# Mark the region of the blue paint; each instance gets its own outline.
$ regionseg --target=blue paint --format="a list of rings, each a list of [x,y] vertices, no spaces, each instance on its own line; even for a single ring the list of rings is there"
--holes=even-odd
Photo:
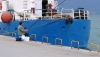
[[[48,38],[48,42],[54,45],[55,43],[55,39],[57,38],[61,38],[63,42],[62,43],[63,46],[70,46],[70,42],[73,40],[76,40],[80,42],[80,48],[87,48],[89,38],[90,34],[90,26],[91,22],[92,21],[88,20],[74,19],[72,24],[68,23],[70,24],[66,24],[66,20],[65,19],[61,20],[57,20],[59,21],[51,20],[41,20],[39,21],[35,24],[34,24],[37,20],[24,21],[24,27],[28,28],[33,24],[35,25],[28,31],[29,35],[32,34],[36,34],[36,40],[38,41],[42,41],[42,36],[47,36]],[[12,21],[9,23],[5,23],[3,24],[1,29],[0,32],[1,33],[5,32],[3,31],[16,32],[17,34],[16,38],[18,38],[18,32],[16,30],[17,26],[18,28],[19,22],[20,21]],[[73,46],[76,47],[77,47],[77,43],[74,43]],[[57,45],[60,45],[60,41],[57,41]],[[46,39],[44,39],[44,42],[46,42]],[[34,37],[31,38],[34,40]],[[8,35],[11,36],[11,35],[12,34]],[[0,24],[2,24],[1,22]],[[3,29],[4,28],[6,29]]]

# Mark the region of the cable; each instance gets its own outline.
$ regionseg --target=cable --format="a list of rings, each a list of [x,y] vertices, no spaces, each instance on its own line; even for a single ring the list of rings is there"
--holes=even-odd
[[[31,29],[34,28],[39,28],[37,27],[45,26],[51,24],[60,20],[61,20],[63,19],[59,19],[57,20],[53,20],[55,21],[48,22],[45,24],[44,24],[37,26],[31,28]]]
[[[40,22],[40,19],[38,20],[34,23],[27,29],[31,29],[29,28],[33,27],[33,25],[35,25],[39,20]]]
[[[57,5],[54,9],[60,5],[67,0],[63,0],[60,4]]]

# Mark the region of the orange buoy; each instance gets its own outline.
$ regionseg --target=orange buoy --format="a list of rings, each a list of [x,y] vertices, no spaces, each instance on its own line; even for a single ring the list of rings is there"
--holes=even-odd
[[[52,14],[52,16],[56,14],[57,14],[57,10],[53,9],[52,8],[53,5],[50,3],[51,4],[47,4],[46,7],[48,8],[47,12],[48,16],[51,16]]]
[[[0,0],[0,10],[2,10],[2,2]]]
[[[12,14],[9,12],[4,12],[1,16],[1,20],[5,23],[9,23],[12,19]]]

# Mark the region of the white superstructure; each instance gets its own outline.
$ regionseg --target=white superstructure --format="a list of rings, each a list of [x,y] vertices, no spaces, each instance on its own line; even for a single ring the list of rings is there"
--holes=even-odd
[[[14,10],[14,11],[17,11],[17,12],[21,10],[31,10],[32,7],[36,9],[38,9],[38,10],[35,10],[35,14],[39,16],[42,16],[42,10],[39,10],[39,9],[44,9],[41,7],[44,6],[44,5],[42,5],[42,3],[44,0],[20,0],[19,2],[18,0],[2,0],[3,5],[2,6],[3,6],[2,11],[6,11],[6,10]],[[58,2],[56,0],[47,0],[47,2],[52,4],[52,8],[55,8],[56,7],[56,3]],[[45,1],[46,1],[46,0]],[[45,5],[46,6],[46,5]]]
[[[13,18],[14,16],[15,20],[21,20],[22,19],[27,20],[25,19],[30,20],[32,20],[44,17],[44,16],[47,17],[51,18],[52,20],[52,16],[54,18],[59,18],[57,19],[64,17],[64,18],[68,15],[69,15],[74,19],[75,18],[74,14],[74,10],[72,9],[65,9],[63,8],[59,11],[58,3],[57,0],[19,0],[21,1],[17,0],[1,0],[2,4],[2,10],[0,10],[1,11],[0,16],[1,17],[1,16],[4,11],[11,10],[15,11],[13,14]],[[53,10],[49,11],[46,9],[48,9],[47,5],[50,4],[52,5],[51,9]],[[78,17],[82,17],[80,15],[80,12]],[[83,15],[85,16],[83,17],[88,17],[89,14],[87,16]],[[55,8],[56,10],[53,12],[53,11]],[[72,12],[67,12],[67,11],[71,11]],[[1,22],[1,19],[0,20]]]

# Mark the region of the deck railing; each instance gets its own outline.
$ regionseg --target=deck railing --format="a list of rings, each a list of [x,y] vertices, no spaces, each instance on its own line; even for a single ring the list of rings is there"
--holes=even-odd
[[[41,10],[41,12],[42,14],[41,15],[38,15],[37,13],[33,14],[32,14],[30,10],[25,10],[21,12],[12,11],[14,12],[12,12],[13,18],[13,20],[24,20],[24,21],[28,20],[32,20],[41,18],[41,20],[44,19],[66,19],[66,16],[70,15],[73,19],[77,18],[78,16],[80,20],[82,16],[83,17],[85,18],[83,19],[88,18],[89,18],[89,11],[82,10],[85,12],[81,12],[79,9],[79,12],[74,12],[74,10],[72,9],[68,9],[62,8],[61,11],[58,12],[58,9],[57,12],[51,12],[53,11],[50,12],[42,12],[42,10],[51,10],[49,9],[34,9],[37,10]],[[75,13],[80,14],[76,16],[75,17]],[[47,15],[43,16],[42,15],[43,14],[45,14]],[[2,12],[4,12],[3,10]],[[69,11],[70,11],[70,12],[69,13]],[[49,16],[48,14],[49,13]],[[57,14],[54,14],[55,13]],[[84,14],[81,14],[82,13]],[[50,16],[50,14],[51,14],[51,15]],[[55,15],[52,15],[53,14]],[[33,15],[33,16],[32,17],[32,15]]]

